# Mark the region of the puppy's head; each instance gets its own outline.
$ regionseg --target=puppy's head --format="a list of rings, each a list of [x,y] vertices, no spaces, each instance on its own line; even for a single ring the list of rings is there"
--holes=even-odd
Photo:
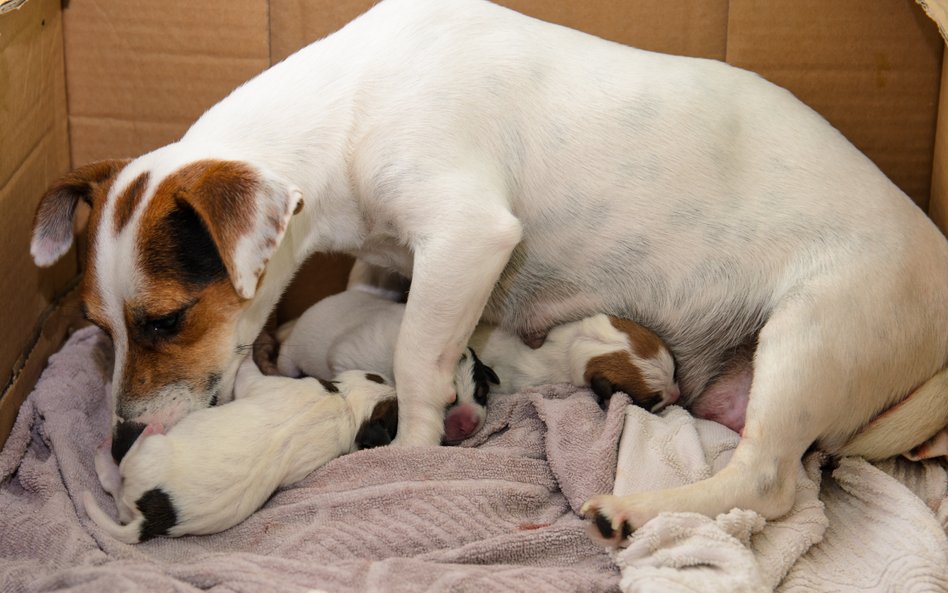
[[[625,346],[613,352],[595,356],[586,361],[584,379],[601,400],[608,398],[616,391],[621,391],[629,395],[633,402],[654,412],[676,402],[681,395],[677,384],[674,358],[661,338],[650,330],[628,319],[600,315],[589,318],[601,336],[608,336],[614,332],[620,337]]]
[[[461,357],[456,372],[454,382],[458,400],[446,411],[444,443],[453,444],[469,438],[480,429],[486,416],[486,406],[491,384],[499,386],[500,380],[494,370],[481,361],[472,348],[468,348]]]
[[[48,267],[67,252],[73,240],[73,215],[80,200],[91,206],[82,296],[84,314],[114,340],[115,366],[113,377],[114,421],[157,422],[169,427],[189,412],[231,399],[234,373],[279,296],[282,286],[268,286],[263,280],[265,266],[276,257],[291,216],[302,204],[301,193],[245,162],[189,158],[185,149],[172,145],[131,161],[106,161],[83,166],[52,185],[41,200],[35,217],[31,251],[36,264]],[[283,256],[283,267],[291,258]]]

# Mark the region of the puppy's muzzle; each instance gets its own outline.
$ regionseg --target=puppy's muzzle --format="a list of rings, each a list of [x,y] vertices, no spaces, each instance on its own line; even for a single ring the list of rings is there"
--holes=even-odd
[[[114,426],[111,447],[111,454],[116,463],[120,463],[122,459],[146,427],[146,425],[142,423],[131,421],[122,421]]]

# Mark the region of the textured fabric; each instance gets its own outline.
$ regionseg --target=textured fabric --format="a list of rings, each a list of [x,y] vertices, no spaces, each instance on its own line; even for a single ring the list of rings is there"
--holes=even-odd
[[[563,386],[541,388],[513,396],[497,396],[491,401],[485,428],[462,446],[406,450],[385,448],[358,452],[335,460],[296,484],[277,492],[260,511],[229,531],[209,536],[155,539],[132,547],[112,539],[86,517],[80,501],[82,490],[91,490],[103,508],[114,514],[114,503],[99,487],[93,466],[94,447],[106,436],[110,409],[106,396],[110,345],[98,330],[91,328],[76,333],[53,359],[33,394],[26,401],[0,458],[0,591],[234,591],[511,591],[618,591],[619,573],[607,552],[587,537],[585,524],[574,512],[589,495],[611,491],[626,398],[615,397],[607,413],[600,410],[589,391]]]
[[[874,465],[857,458],[843,458],[835,469],[823,475],[821,454],[811,454],[801,464],[794,507],[785,517],[768,522],[754,512],[735,509],[714,519],[691,513],[666,513],[647,523],[632,536],[629,547],[614,556],[623,573],[620,587],[627,592],[739,592],[886,591],[913,592],[948,591],[948,549],[945,519],[948,515],[948,478],[944,461],[909,462],[899,458]],[[621,495],[659,487],[674,487],[709,477],[726,465],[740,438],[719,424],[693,418],[676,406],[657,416],[629,406],[620,448],[614,493]]]
[[[590,495],[614,490],[618,493],[673,486],[707,478],[726,464],[739,437],[719,424],[695,419],[677,406],[654,416],[615,397],[607,413],[600,410],[587,390],[553,385],[491,400],[484,429],[461,446],[411,450],[381,449],[359,452],[335,460],[297,484],[280,491],[246,522],[218,535],[153,540],[133,547],[110,538],[86,517],[78,497],[88,488],[110,513],[115,506],[98,485],[92,462],[94,448],[105,436],[109,419],[108,384],[111,346],[99,331],[92,328],[77,332],[57,355],[24,405],[0,458],[0,591],[283,591],[619,591],[789,591],[948,591],[948,500],[945,462],[912,463],[896,459],[873,465],[858,459],[843,459],[831,474],[813,454],[802,463],[795,507],[786,517],[769,523],[750,511],[734,510],[713,519],[690,513],[662,514],[634,534],[628,548],[612,555],[590,541],[576,511]]]

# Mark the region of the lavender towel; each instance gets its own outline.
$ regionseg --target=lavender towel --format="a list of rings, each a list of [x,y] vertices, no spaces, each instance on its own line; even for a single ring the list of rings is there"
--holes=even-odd
[[[587,496],[612,491],[619,438],[625,418],[626,398],[617,395],[604,413],[587,390],[553,385],[511,396],[497,396],[491,401],[484,429],[461,447],[436,447],[413,450],[385,448],[359,452],[335,460],[297,484],[277,492],[263,508],[240,525],[217,535],[154,540],[132,547],[110,538],[86,517],[79,498],[83,490],[93,490],[104,509],[115,508],[99,486],[93,468],[93,450],[106,435],[109,416],[108,388],[110,345],[98,329],[88,328],[75,333],[50,363],[32,395],[26,400],[0,458],[0,591],[236,591],[493,591],[618,591],[620,572],[604,549],[590,541],[576,511]]]

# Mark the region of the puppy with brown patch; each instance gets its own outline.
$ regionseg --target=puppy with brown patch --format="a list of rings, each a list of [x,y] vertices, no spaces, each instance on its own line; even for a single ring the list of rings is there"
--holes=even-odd
[[[679,398],[679,391],[674,378],[674,360],[664,344],[654,333],[633,322],[600,314],[552,328],[543,346],[536,349],[525,346],[519,337],[493,325],[481,324],[474,331],[455,377],[457,400],[446,412],[444,442],[453,443],[471,437],[481,426],[485,416],[486,395],[489,389],[511,394],[527,387],[556,383],[570,383],[581,386],[589,385],[600,398],[610,397],[616,390],[625,392],[637,403],[656,411]],[[309,308],[301,317],[282,326],[276,334],[280,344],[276,367],[286,376],[331,376],[352,368],[371,369],[389,375],[392,371],[396,343],[406,306],[357,287],[325,298]]]
[[[51,265],[72,243],[72,215],[79,199],[93,205],[83,296],[89,318],[111,333],[115,346],[115,420],[173,424],[190,412],[229,398],[238,366],[295,272],[313,252],[344,252],[412,279],[394,358],[394,377],[400,389],[398,445],[431,445],[442,441],[444,409],[456,399],[453,380],[457,363],[479,319],[538,343],[552,327],[600,312],[633,320],[655,331],[674,353],[683,404],[695,407],[711,392],[716,410],[743,408],[743,437],[728,467],[705,481],[673,489],[590,501],[587,514],[620,535],[664,511],[693,511],[713,516],[737,506],[776,518],[791,508],[799,459],[810,447],[880,458],[910,450],[948,426],[948,241],[920,209],[832,126],[786,91],[753,74],[716,61],[640,51],[527,17],[482,0],[383,0],[349,25],[278,63],[208,110],[180,140],[133,160],[88,164],[52,186],[38,207],[30,253],[39,265]],[[740,386],[714,391],[714,384],[734,371],[733,352],[754,343],[748,398],[738,397]]]
[[[356,449],[361,434],[375,422],[384,422],[384,414],[376,414],[385,402],[395,400],[395,391],[380,375],[357,371],[344,372],[331,382],[263,376],[249,358],[239,369],[236,382],[237,401],[215,408],[193,412],[162,435],[162,427],[150,423],[116,466],[107,445],[97,451],[95,465],[104,489],[114,497],[122,526],[100,509],[90,491],[84,493],[83,500],[88,516],[115,538],[127,543],[136,543],[158,536],[217,533],[238,524],[260,507],[277,488],[293,483],[333,459]],[[387,444],[373,433],[373,444]]]

